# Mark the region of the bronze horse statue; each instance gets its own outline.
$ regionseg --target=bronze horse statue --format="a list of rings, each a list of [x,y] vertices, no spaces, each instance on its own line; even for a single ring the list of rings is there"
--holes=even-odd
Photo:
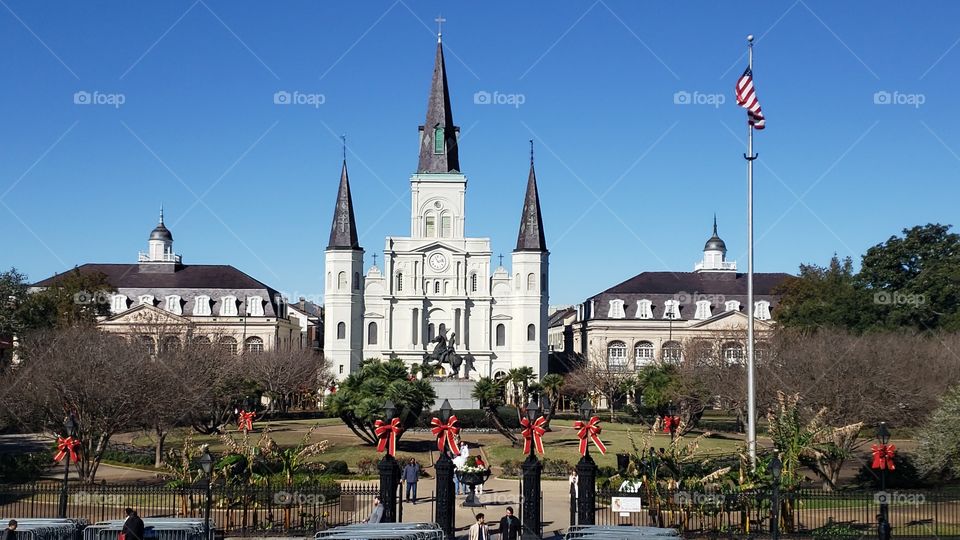
[[[465,362],[463,357],[456,352],[454,347],[456,334],[452,332],[449,341],[441,334],[437,335],[431,342],[436,344],[431,353],[424,353],[423,358],[423,365],[438,368],[445,364],[449,365],[452,371],[450,377],[455,378],[459,378],[459,373],[461,366],[464,366],[464,377],[468,377],[469,371],[473,369],[472,363],[469,358]]]

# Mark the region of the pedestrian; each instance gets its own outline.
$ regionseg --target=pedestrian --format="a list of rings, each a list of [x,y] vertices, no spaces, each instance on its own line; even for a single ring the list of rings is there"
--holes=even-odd
[[[477,455],[475,460],[475,464],[480,467],[487,468],[487,466],[483,459],[481,455]],[[484,485],[482,483],[476,486],[476,492],[479,496],[483,494]]]
[[[12,519],[8,522],[8,526],[0,534],[0,540],[17,540],[18,535],[16,531],[17,527],[17,521]]]
[[[144,540],[144,523],[142,520],[132,508],[126,508],[125,512],[127,516],[122,526],[121,533],[121,540]]]
[[[519,519],[514,514],[513,507],[509,506],[506,509],[506,513],[499,523],[499,540],[519,540],[521,533],[521,524]]]
[[[578,476],[577,472],[575,468],[570,468],[570,474],[568,479],[570,486],[570,492],[571,496],[575,498],[578,497]]]
[[[373,500],[373,508],[368,518],[363,522],[368,523],[379,523],[382,521],[384,508],[382,504],[379,496],[375,496]]]
[[[404,468],[402,472],[402,479],[406,484],[406,501],[416,504],[417,496],[417,483],[419,479],[421,468],[414,458],[411,458],[408,463]]]
[[[490,535],[488,526],[485,523],[485,517],[483,513],[478,513],[476,516],[476,523],[470,526],[468,540],[490,540]]]

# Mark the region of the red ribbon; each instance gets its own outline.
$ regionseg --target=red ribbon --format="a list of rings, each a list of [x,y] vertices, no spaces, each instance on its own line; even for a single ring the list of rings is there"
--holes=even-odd
[[[878,469],[895,470],[893,458],[894,458],[896,448],[893,444],[883,445],[885,444],[877,445],[872,445],[873,459],[871,467],[874,469]]]
[[[663,416],[664,426],[664,432],[669,433],[673,431],[673,429],[679,428],[680,424],[680,416]]]
[[[431,431],[437,439],[437,446],[439,451],[443,452],[445,446],[450,448],[454,455],[459,455],[458,445],[456,443],[456,436],[461,429],[457,426],[458,418],[453,414],[445,425],[439,418],[434,417],[430,420],[432,426]]]
[[[573,427],[577,430],[577,435],[580,440],[579,449],[581,455],[585,456],[587,451],[588,439],[592,440],[602,454],[606,454],[606,447],[600,439],[599,435],[602,429],[600,425],[600,420],[597,416],[593,416],[587,423],[578,420],[574,422]]]
[[[395,418],[389,422],[385,422],[381,420],[375,420],[375,433],[379,440],[377,450],[382,453],[386,447],[388,455],[394,456],[396,449],[396,437],[403,431],[399,424],[401,419]]]
[[[252,424],[256,413],[252,411],[248,412],[244,410],[240,410],[238,413],[238,431],[252,431]]]
[[[523,428],[522,435],[524,438],[524,454],[530,453],[531,439],[538,454],[544,454],[542,437],[545,432],[544,424],[546,424],[546,420],[543,416],[539,416],[532,424],[527,418],[521,418],[520,422]]]
[[[69,454],[70,462],[77,463],[79,459],[76,449],[80,446],[80,442],[78,439],[71,437],[58,437],[57,446],[58,451],[53,458],[55,462],[59,463],[65,457]]]

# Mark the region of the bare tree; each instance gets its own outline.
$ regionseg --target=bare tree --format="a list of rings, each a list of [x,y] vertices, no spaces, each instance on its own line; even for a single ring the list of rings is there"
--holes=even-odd
[[[244,377],[257,384],[270,399],[270,409],[283,413],[287,412],[296,395],[318,396],[318,390],[329,386],[332,377],[323,358],[313,350],[288,347],[278,347],[271,350],[258,353],[246,352],[241,359],[241,367]]]
[[[593,348],[588,358],[581,361],[566,377],[563,389],[570,395],[582,395],[592,397],[601,397],[609,409],[611,423],[615,421],[615,404],[629,392],[635,381],[635,375],[627,365],[611,365],[606,360],[605,352],[600,348]]]

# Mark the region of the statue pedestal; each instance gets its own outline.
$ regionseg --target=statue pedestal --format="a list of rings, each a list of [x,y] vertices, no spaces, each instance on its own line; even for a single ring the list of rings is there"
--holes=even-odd
[[[435,390],[437,397],[434,403],[437,404],[443,403],[445,399],[449,400],[451,407],[456,410],[465,409],[479,409],[480,405],[479,401],[472,398],[471,394],[475,385],[475,381],[471,380],[457,379],[447,379],[443,380],[431,380],[431,385]]]

